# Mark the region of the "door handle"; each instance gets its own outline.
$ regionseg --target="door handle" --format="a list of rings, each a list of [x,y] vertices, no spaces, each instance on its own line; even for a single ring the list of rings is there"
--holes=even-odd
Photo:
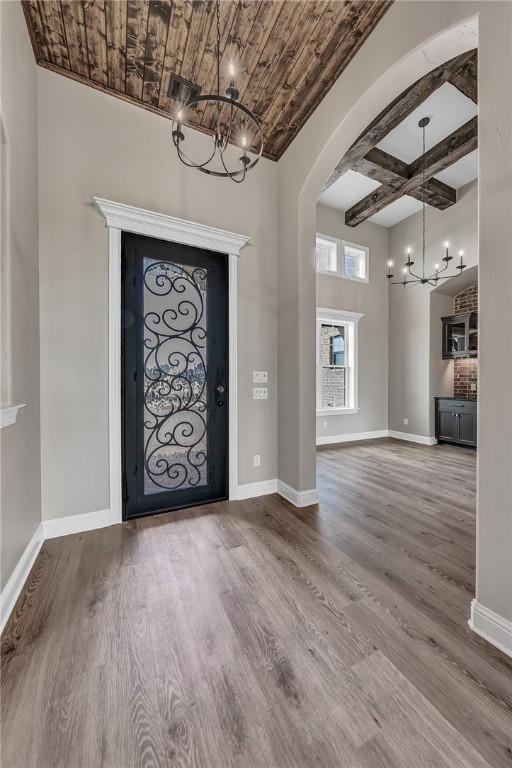
[[[222,394],[225,392],[225,388],[221,385],[220,385],[216,387],[216,389],[217,393],[221,395]]]

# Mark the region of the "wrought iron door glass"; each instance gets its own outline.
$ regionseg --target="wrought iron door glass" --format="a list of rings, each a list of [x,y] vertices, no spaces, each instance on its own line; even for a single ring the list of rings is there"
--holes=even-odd
[[[144,315],[144,494],[153,494],[165,491],[197,487],[208,484],[207,441],[207,310],[206,269],[144,257],[143,311]]]

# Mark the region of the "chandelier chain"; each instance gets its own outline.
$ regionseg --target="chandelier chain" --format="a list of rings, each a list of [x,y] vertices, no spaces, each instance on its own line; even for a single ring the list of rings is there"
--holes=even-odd
[[[217,94],[220,95],[220,60],[221,56],[220,51],[220,42],[221,38],[220,27],[220,0],[217,0],[216,7],[216,16],[217,38]]]
[[[422,211],[422,274],[425,279],[425,262],[426,240],[426,204],[425,200],[426,194],[426,171],[425,162],[426,140],[425,135],[426,127],[424,124],[422,127],[422,188],[423,192]]]
[[[445,274],[453,258],[449,252],[449,242],[444,243],[445,255],[441,260],[445,266],[436,263],[431,274],[426,274],[426,202],[427,198],[426,143],[426,127],[430,122],[430,118],[425,116],[419,121],[418,125],[422,130],[422,162],[421,166],[422,212],[422,268],[420,273],[413,271],[412,248],[406,248],[407,260],[402,269],[403,278],[394,281],[394,275],[392,271],[393,261],[389,261],[386,276],[391,285],[402,285],[405,289],[406,285],[418,284],[429,285],[435,287],[440,281],[460,277],[466,267],[463,258],[463,251],[459,251],[460,262],[455,268],[455,273]]]
[[[176,115],[173,119],[171,137],[179,159],[185,165],[215,177],[229,178],[236,183],[243,183],[247,174],[259,161],[263,152],[263,134],[260,122],[251,109],[239,101],[239,93],[235,81],[235,61],[229,61],[229,85],[224,94],[221,94],[221,33],[220,0],[216,0],[215,7],[217,41],[216,50],[216,90],[214,85],[211,93],[199,93],[178,106]],[[210,154],[201,161],[194,160],[184,152],[183,147],[187,137],[183,127],[187,121],[186,112],[192,119],[193,111],[199,104],[204,105],[203,116],[208,115],[207,109],[211,109],[212,124],[207,119],[205,127],[211,129],[213,141]],[[237,159],[230,147],[241,147],[242,153]],[[216,125],[212,123],[216,117]]]

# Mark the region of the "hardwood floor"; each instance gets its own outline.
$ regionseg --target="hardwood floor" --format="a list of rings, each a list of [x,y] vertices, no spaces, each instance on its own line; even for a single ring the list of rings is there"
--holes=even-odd
[[[276,495],[241,502],[223,503],[46,541],[2,639],[2,768],[148,767],[267,768],[499,768],[512,765],[512,661],[473,634],[466,625],[474,584],[475,498],[475,453],[450,446],[427,447],[391,440],[381,440],[319,450],[318,459],[319,506],[298,510]]]

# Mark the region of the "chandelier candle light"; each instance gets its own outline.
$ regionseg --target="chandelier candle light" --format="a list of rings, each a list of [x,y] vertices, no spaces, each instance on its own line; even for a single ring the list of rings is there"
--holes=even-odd
[[[220,16],[220,0],[216,1],[217,40],[216,51],[216,93],[195,96],[179,107],[173,120],[172,133],[172,140],[180,160],[186,165],[207,174],[232,180],[237,183],[243,182],[248,171],[255,167],[262,154],[263,148],[263,134],[258,120],[251,110],[238,100],[240,95],[235,83],[236,69],[234,61],[230,59],[228,67],[229,86],[223,96],[220,92],[221,51]],[[183,152],[183,144],[186,138],[183,130],[187,112],[196,108],[200,104],[204,108],[203,117],[212,107],[215,124],[213,131],[213,145],[206,158],[201,161],[194,161]],[[234,158],[237,152],[233,149],[227,151],[231,144],[243,150],[238,159]]]
[[[460,260],[455,273],[444,274],[453,258],[449,253],[449,242],[444,242],[445,256],[440,260],[445,264],[441,268],[439,263],[434,264],[434,273],[427,274],[425,267],[426,245],[426,174],[425,129],[431,118],[425,117],[419,121],[418,125],[422,130],[422,187],[424,191],[422,206],[422,270],[420,275],[411,270],[415,262],[411,259],[412,251],[411,246],[406,249],[407,260],[402,269],[402,279],[394,280],[394,275],[392,271],[393,261],[388,261],[388,270],[386,276],[390,283],[394,285],[423,284],[436,285],[440,281],[461,276],[466,266],[463,262],[463,250],[459,251]]]

